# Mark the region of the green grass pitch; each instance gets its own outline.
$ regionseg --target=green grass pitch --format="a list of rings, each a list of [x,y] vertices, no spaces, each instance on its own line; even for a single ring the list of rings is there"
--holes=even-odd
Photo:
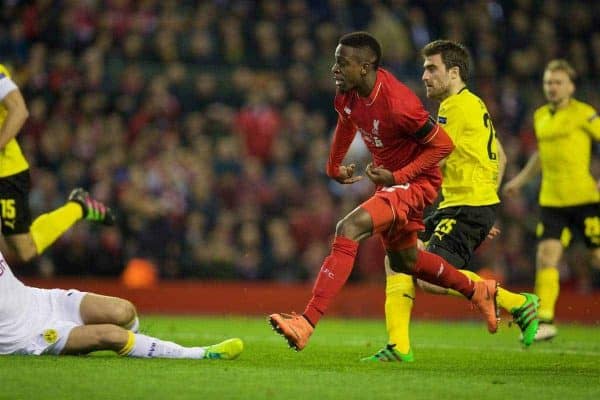
[[[227,318],[142,316],[142,332],[187,345],[211,344],[229,337],[241,337],[245,343],[245,350],[239,359],[232,361],[135,359],[121,358],[107,352],[85,357],[42,357],[8,356],[0,357],[0,399],[301,399],[306,400],[329,399],[512,399],[600,399],[600,336],[598,327],[561,325],[559,335],[552,342],[536,344],[526,351],[517,343],[518,329],[502,323],[497,335],[488,335],[484,323],[413,322],[411,334],[416,359],[414,363],[360,363],[359,359],[376,351],[385,343],[386,335],[383,321],[323,319],[307,348],[299,354],[289,350],[284,340],[270,329],[265,318]]]

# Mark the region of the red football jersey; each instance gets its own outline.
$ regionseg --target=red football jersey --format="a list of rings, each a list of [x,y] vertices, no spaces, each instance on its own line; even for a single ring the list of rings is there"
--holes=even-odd
[[[359,132],[372,155],[374,165],[394,172],[400,170],[413,162],[424,149],[423,143],[427,143],[438,131],[439,127],[433,123],[419,98],[406,86],[400,82],[390,73],[379,67],[374,87],[369,97],[360,97],[355,90],[337,93],[334,102],[334,106],[339,116],[327,168],[328,176],[336,177],[340,166],[356,133]],[[436,165],[422,171],[418,177],[413,177],[413,181],[421,177],[437,185],[441,182],[440,168]]]

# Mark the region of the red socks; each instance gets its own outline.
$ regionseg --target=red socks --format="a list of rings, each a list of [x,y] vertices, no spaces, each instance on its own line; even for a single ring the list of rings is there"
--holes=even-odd
[[[325,258],[313,289],[313,296],[309,302],[303,314],[306,319],[314,326],[318,323],[320,319],[327,309],[333,297],[337,295],[347,280],[353,268],[358,247],[358,242],[349,239],[338,235],[334,240],[330,255]],[[474,282],[438,255],[424,251],[419,250],[413,275],[422,280],[447,288],[454,289],[470,299],[474,291]]]
[[[413,276],[433,284],[447,288],[453,289],[459,292],[469,299],[472,297],[474,290],[474,282],[465,275],[460,272],[453,266],[438,255],[425,251],[419,250]]]
[[[304,312],[304,317],[314,326],[316,325],[328,307],[332,299],[340,290],[347,280],[353,268],[358,247],[358,242],[352,240],[341,236],[336,236],[332,246],[332,250],[329,256],[325,258],[313,289],[313,296],[309,302]]]

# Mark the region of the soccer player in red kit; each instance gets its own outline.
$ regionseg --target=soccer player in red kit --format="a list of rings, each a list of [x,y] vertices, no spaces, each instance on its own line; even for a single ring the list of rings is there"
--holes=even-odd
[[[373,158],[364,172],[378,186],[374,195],[344,217],[336,226],[336,234],[330,255],[324,260],[313,289],[313,295],[302,315],[279,313],[269,315],[269,322],[276,331],[284,336],[292,348],[298,351],[305,347],[314,329],[335,295],[341,290],[352,270],[360,240],[380,233],[393,271],[410,274],[422,280],[447,288],[455,289],[473,302],[484,315],[491,333],[497,331],[496,282],[492,280],[474,282],[438,255],[417,249],[417,232],[423,229],[423,209],[435,201],[442,179],[438,163],[452,151],[453,143],[447,134],[429,115],[416,95],[387,71],[380,67],[381,47],[375,38],[366,32],[355,32],[342,36],[335,51],[335,61],[332,70],[338,91],[334,103],[338,118],[327,166],[327,175],[343,184],[352,184],[363,177],[354,175],[355,164],[341,165],[356,132],[360,133]]]

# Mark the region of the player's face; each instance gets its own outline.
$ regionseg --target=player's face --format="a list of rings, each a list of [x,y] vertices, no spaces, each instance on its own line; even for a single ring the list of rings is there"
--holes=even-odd
[[[361,83],[366,72],[364,63],[361,63],[360,52],[359,49],[339,44],[335,51],[335,62],[333,65],[331,70],[335,81],[336,88],[343,92],[349,91],[357,86]]]
[[[574,85],[569,76],[565,71],[559,70],[552,71],[548,70],[544,72],[543,87],[546,98],[551,104],[559,105],[568,101],[574,92]]]
[[[426,90],[426,94],[428,98],[440,100],[446,97],[450,86],[450,74],[443,62],[440,54],[437,54],[425,57],[424,62],[424,71],[422,77]]]

